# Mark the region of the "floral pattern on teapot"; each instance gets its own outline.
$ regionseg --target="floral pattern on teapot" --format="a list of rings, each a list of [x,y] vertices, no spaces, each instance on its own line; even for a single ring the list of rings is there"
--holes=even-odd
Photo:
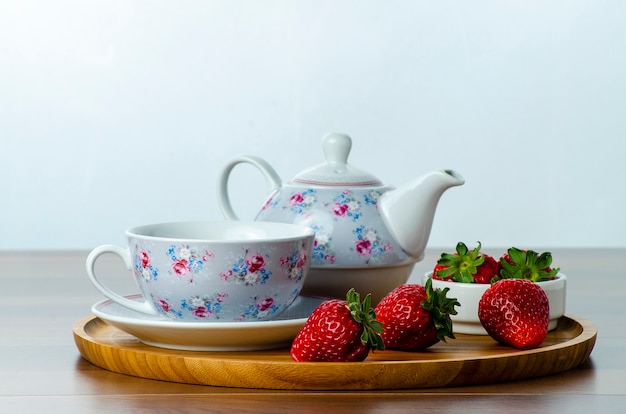
[[[323,263],[334,264],[336,260],[336,254],[333,248],[332,238],[325,230],[323,226],[315,225],[312,227],[316,234],[312,250],[312,263],[316,264]]]
[[[303,188],[302,190],[289,193],[286,201],[281,199],[280,193],[276,193],[267,200],[257,218],[258,220],[277,221],[285,221],[285,214],[291,214],[291,219],[286,221],[298,224],[304,224],[312,228],[316,233],[312,253],[312,265],[323,266],[339,265],[358,266],[376,266],[399,263],[409,258],[404,251],[393,243],[390,235],[380,220],[376,222],[364,222],[364,217],[379,217],[377,210],[378,199],[389,187],[380,188],[352,189],[343,188],[336,191],[319,191],[315,188]],[[342,235],[341,239],[335,236]]]
[[[351,219],[354,222],[358,221],[361,217],[363,213],[361,210],[361,202],[354,196],[352,191],[346,189],[335,197],[331,208],[333,213],[337,217],[343,217]]]
[[[296,214],[307,216],[309,215],[308,211],[312,208],[317,200],[316,193],[316,189],[309,189],[302,192],[298,192],[291,195],[288,202],[290,207],[292,211]]]
[[[388,241],[382,238],[377,230],[365,227],[361,225],[353,230],[353,231],[357,238],[357,240],[354,247],[357,254],[362,257],[369,259],[370,258],[377,258],[383,256],[387,251],[391,251],[393,248],[392,244]]]

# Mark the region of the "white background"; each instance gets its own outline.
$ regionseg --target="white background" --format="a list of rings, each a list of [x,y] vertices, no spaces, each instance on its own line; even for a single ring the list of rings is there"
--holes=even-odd
[[[485,246],[558,247],[583,246],[626,247],[625,191],[626,115],[626,2],[620,0],[400,1],[156,1],[0,0],[0,250],[89,249],[104,243],[125,244],[123,230],[133,225],[172,220],[222,219],[215,197],[218,171],[230,157],[242,153],[259,155],[272,164],[284,180],[323,159],[319,140],[328,131],[342,131],[354,137],[350,164],[372,172],[386,183],[397,185],[432,169],[453,168],[465,176],[466,184],[443,194],[428,246],[452,247],[460,240]],[[265,198],[264,181],[254,170],[242,167],[233,174],[233,202],[241,216],[251,219]]]

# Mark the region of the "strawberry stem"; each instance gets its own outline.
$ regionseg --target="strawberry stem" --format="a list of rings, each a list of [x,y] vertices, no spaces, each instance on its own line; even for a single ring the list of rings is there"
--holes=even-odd
[[[346,293],[347,306],[350,311],[352,316],[356,322],[362,324],[363,330],[360,339],[362,343],[370,346],[372,350],[382,350],[385,348],[383,339],[380,335],[383,331],[383,327],[382,323],[376,320],[376,315],[374,309],[371,304],[371,294],[368,294],[362,302],[359,294],[352,288]]]
[[[440,341],[446,342],[446,336],[455,340],[452,321],[449,315],[456,315],[457,313],[455,306],[461,306],[456,298],[447,298],[447,293],[450,289],[446,286],[443,290],[439,288],[433,289],[432,284],[432,280],[430,277],[425,284],[425,288],[427,296],[427,300],[421,302],[422,307],[430,312],[432,319],[437,330],[437,336]]]

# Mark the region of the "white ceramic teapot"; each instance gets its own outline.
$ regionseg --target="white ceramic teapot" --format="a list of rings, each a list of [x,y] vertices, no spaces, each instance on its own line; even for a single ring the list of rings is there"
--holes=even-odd
[[[318,295],[344,298],[347,291],[353,287],[363,296],[370,292],[375,303],[395,287],[406,282],[415,263],[422,258],[429,236],[437,204],[445,189],[465,183],[463,177],[453,170],[436,171],[423,175],[396,189],[382,184],[376,177],[351,166],[346,162],[353,142],[348,135],[332,133],[324,136],[322,142],[326,162],[303,171],[288,182],[283,182],[273,168],[264,160],[256,156],[241,156],[233,158],[224,166],[218,179],[218,202],[224,216],[230,220],[238,220],[228,196],[228,181],[232,168],[241,163],[248,163],[258,168],[266,180],[269,196],[255,220],[293,223],[311,227],[316,233],[312,255],[311,268],[302,292],[306,295]]]

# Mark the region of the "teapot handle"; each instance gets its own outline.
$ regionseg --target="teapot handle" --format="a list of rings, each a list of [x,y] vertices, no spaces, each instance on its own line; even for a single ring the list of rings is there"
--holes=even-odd
[[[262,158],[255,156],[239,156],[230,160],[223,168],[218,178],[218,204],[224,216],[229,220],[239,220],[232,207],[228,192],[228,181],[233,168],[240,163],[247,163],[253,165],[261,172],[265,179],[269,194],[279,189],[282,185],[282,181],[274,169]]]

